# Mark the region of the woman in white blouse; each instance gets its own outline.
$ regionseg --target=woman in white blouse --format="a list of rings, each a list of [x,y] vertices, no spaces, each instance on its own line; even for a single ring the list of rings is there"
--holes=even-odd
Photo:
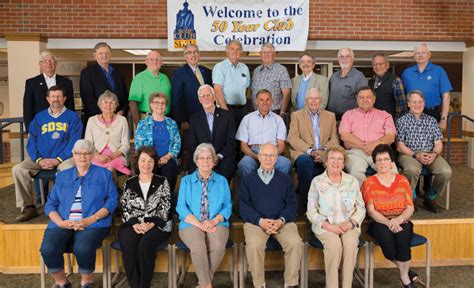
[[[92,142],[95,150],[94,157],[92,163],[98,166],[105,167],[112,172],[116,181],[116,170],[129,176],[131,172],[127,167],[130,144],[129,131],[127,119],[123,116],[116,114],[115,111],[118,106],[118,99],[116,95],[107,89],[98,99],[98,106],[102,113],[89,118],[84,138]]]

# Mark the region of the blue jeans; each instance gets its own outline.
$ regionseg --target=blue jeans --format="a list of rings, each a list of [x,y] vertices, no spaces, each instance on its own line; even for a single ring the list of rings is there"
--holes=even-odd
[[[246,175],[257,169],[259,167],[259,163],[253,158],[249,156],[245,155],[238,163],[238,167],[241,179]],[[289,174],[291,170],[291,161],[287,158],[283,156],[279,155],[276,163],[274,168],[279,171],[286,174]]]
[[[56,273],[64,270],[64,262],[63,253],[68,253],[72,252],[74,254],[78,264],[80,274],[91,274],[95,269],[96,251],[102,244],[103,239],[108,235],[109,228],[91,228],[81,231],[77,231],[60,228],[51,228],[45,230],[43,240],[41,245],[40,252],[48,269],[48,273]]]
[[[296,159],[295,164],[298,180],[298,191],[300,195],[301,203],[306,210],[308,191],[309,191],[311,182],[314,177],[323,173],[325,169],[322,163],[317,163],[313,161],[312,157],[306,154],[302,154]]]

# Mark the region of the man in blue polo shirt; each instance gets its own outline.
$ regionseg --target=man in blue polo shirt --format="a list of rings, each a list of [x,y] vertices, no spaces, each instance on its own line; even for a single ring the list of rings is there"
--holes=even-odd
[[[414,90],[419,90],[425,95],[425,110],[422,112],[433,117],[438,121],[439,125],[442,130],[446,129],[447,117],[449,112],[450,98],[450,92],[453,88],[445,71],[442,67],[434,64],[430,61],[431,53],[427,44],[425,43],[419,43],[415,46],[414,53],[414,58],[417,64],[410,67],[405,70],[402,75],[402,80],[405,85],[406,92],[407,94]]]

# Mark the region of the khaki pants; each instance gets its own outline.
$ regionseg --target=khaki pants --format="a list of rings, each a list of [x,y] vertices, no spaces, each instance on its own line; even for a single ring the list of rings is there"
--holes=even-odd
[[[365,172],[369,166],[376,171],[376,168],[373,162],[372,157],[366,154],[363,150],[355,148],[351,148],[353,149],[347,150],[348,156],[347,162],[345,164],[346,169],[348,173],[356,178],[359,181],[360,187],[366,178]],[[392,172],[398,174],[398,170],[396,165],[397,164],[393,163],[392,168]]]
[[[41,167],[37,164],[33,162],[29,157],[23,161],[19,163],[12,168],[12,172],[15,185],[16,202],[16,206],[23,209],[24,207],[34,205],[36,197],[33,198],[32,179],[37,173],[41,171]],[[74,160],[70,158],[59,164],[57,168],[58,171],[64,170],[70,168],[74,166]]]
[[[339,288],[338,271],[342,259],[343,262],[342,269],[342,288],[352,288],[353,273],[357,258],[359,235],[358,231],[354,229],[349,231],[342,235],[338,235],[334,233],[327,231],[320,235],[315,236],[322,242],[324,248],[323,252],[324,254],[324,258],[326,278],[326,287],[331,288]]]
[[[426,166],[426,167],[434,176],[433,182],[431,187],[433,191],[427,191],[428,195],[427,195],[430,200],[436,199],[445,189],[450,179],[452,172],[451,168],[444,158],[438,155],[437,157],[431,164]],[[414,158],[407,155],[400,155],[398,158],[399,163],[403,169],[403,173],[409,180],[412,191],[414,190],[418,181],[423,165],[419,161]]]
[[[285,266],[284,279],[286,285],[293,286],[298,285],[299,277],[299,271],[300,263],[303,251],[303,244],[298,232],[296,223],[291,222],[283,226],[274,237],[279,242],[283,249],[284,253]],[[253,280],[254,287],[259,287],[264,285],[265,281],[264,261],[265,257],[265,250],[267,241],[270,236],[263,231],[260,227],[246,222],[243,226],[246,246],[246,254]]]
[[[190,253],[194,268],[199,281],[199,286],[205,286],[211,283],[214,275],[220,264],[225,254],[226,246],[229,236],[229,230],[227,227],[217,226],[217,231],[213,233],[207,233],[202,231],[196,227],[192,226],[179,231],[179,235],[181,239],[186,245],[190,249]]]

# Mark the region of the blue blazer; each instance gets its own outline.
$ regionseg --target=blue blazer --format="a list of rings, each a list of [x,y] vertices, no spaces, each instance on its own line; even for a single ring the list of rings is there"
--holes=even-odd
[[[173,116],[179,127],[182,122],[189,122],[189,116],[197,112],[202,110],[202,107],[198,100],[197,92],[200,85],[192,69],[188,64],[184,64],[183,66],[173,71],[172,82],[172,110]],[[204,83],[212,86],[212,71],[205,67],[198,65],[200,71],[203,78]]]

